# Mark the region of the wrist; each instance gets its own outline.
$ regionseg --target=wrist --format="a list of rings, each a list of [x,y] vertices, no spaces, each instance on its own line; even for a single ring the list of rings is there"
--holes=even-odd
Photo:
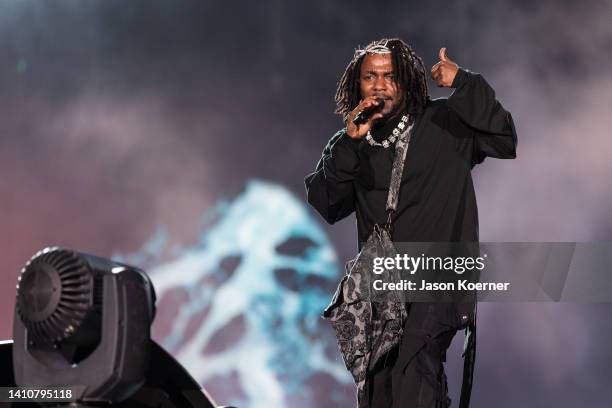
[[[358,134],[356,130],[352,130],[347,129],[345,133],[346,136],[352,139],[357,139],[359,138]]]
[[[343,136],[340,140],[345,144],[354,149],[358,149],[357,148],[361,142],[362,138],[357,136],[358,135],[351,136],[348,131],[349,130],[346,130],[344,135]]]
[[[459,66],[456,74],[451,85],[452,88],[457,88],[467,81],[469,77],[469,75],[468,71],[460,67]]]

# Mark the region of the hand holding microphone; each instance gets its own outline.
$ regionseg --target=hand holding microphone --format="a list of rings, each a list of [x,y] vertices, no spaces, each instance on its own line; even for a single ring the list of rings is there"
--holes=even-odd
[[[376,121],[384,116],[381,112],[384,108],[385,102],[381,97],[375,96],[368,96],[350,113],[347,119],[347,135],[352,138],[357,139],[363,138],[371,128]]]

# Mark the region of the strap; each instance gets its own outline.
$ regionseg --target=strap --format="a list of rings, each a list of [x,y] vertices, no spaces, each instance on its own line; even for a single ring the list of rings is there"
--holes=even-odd
[[[475,364],[476,350],[476,314],[477,307],[475,304],[474,319],[470,323],[466,329],[463,358],[464,358],[464,362],[459,408],[469,408],[471,393],[473,382],[473,376]]]
[[[394,212],[397,207],[399,196],[399,190],[406,156],[409,144],[412,134],[412,129],[414,125],[414,120],[400,136],[395,145],[395,156],[391,176],[389,191],[387,199],[386,210],[388,213],[388,218],[387,223],[390,224],[391,213]]]

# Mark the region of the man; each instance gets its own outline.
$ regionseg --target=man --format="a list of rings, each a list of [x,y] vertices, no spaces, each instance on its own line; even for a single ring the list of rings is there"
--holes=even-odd
[[[512,158],[516,156],[516,134],[511,116],[495,98],[495,93],[482,76],[460,68],[446,54],[445,47],[440,50],[438,63],[432,67],[430,74],[439,86],[455,88],[451,97],[433,100],[429,98],[424,64],[409,45],[398,39],[383,39],[372,43],[362,50],[358,50],[340,80],[336,93],[337,113],[343,116],[346,127],[333,136],[324,150],[315,172],[305,178],[308,201],[331,225],[354,212],[357,219],[359,247],[367,240],[375,224],[383,225],[387,221],[385,207],[394,155],[394,130],[412,124],[412,134],[404,166],[397,208],[392,219],[392,239],[396,242],[443,242],[478,241],[478,224],[476,200],[470,170],[487,157]],[[400,347],[390,352],[382,365],[371,368],[365,387],[366,402],[360,400],[360,406],[383,407],[446,407],[450,405],[443,365],[446,350],[457,330],[465,327],[471,318],[456,304],[433,303],[410,303]],[[374,106],[381,109],[360,126],[352,122],[359,113]]]

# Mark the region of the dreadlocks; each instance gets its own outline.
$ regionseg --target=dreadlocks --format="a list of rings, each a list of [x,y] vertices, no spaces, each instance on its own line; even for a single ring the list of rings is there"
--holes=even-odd
[[[394,69],[396,73],[396,81],[404,93],[403,102],[405,111],[413,117],[422,112],[428,98],[428,93],[425,70],[422,59],[418,57],[411,47],[400,39],[394,38],[392,39],[382,39],[371,43],[364,49],[357,49],[352,60],[348,65],[340,80],[335,94],[336,108],[335,113],[340,114],[345,121],[350,112],[359,104],[361,97],[359,77],[361,72],[361,66],[366,55],[370,54],[379,53],[383,50],[391,51]]]

